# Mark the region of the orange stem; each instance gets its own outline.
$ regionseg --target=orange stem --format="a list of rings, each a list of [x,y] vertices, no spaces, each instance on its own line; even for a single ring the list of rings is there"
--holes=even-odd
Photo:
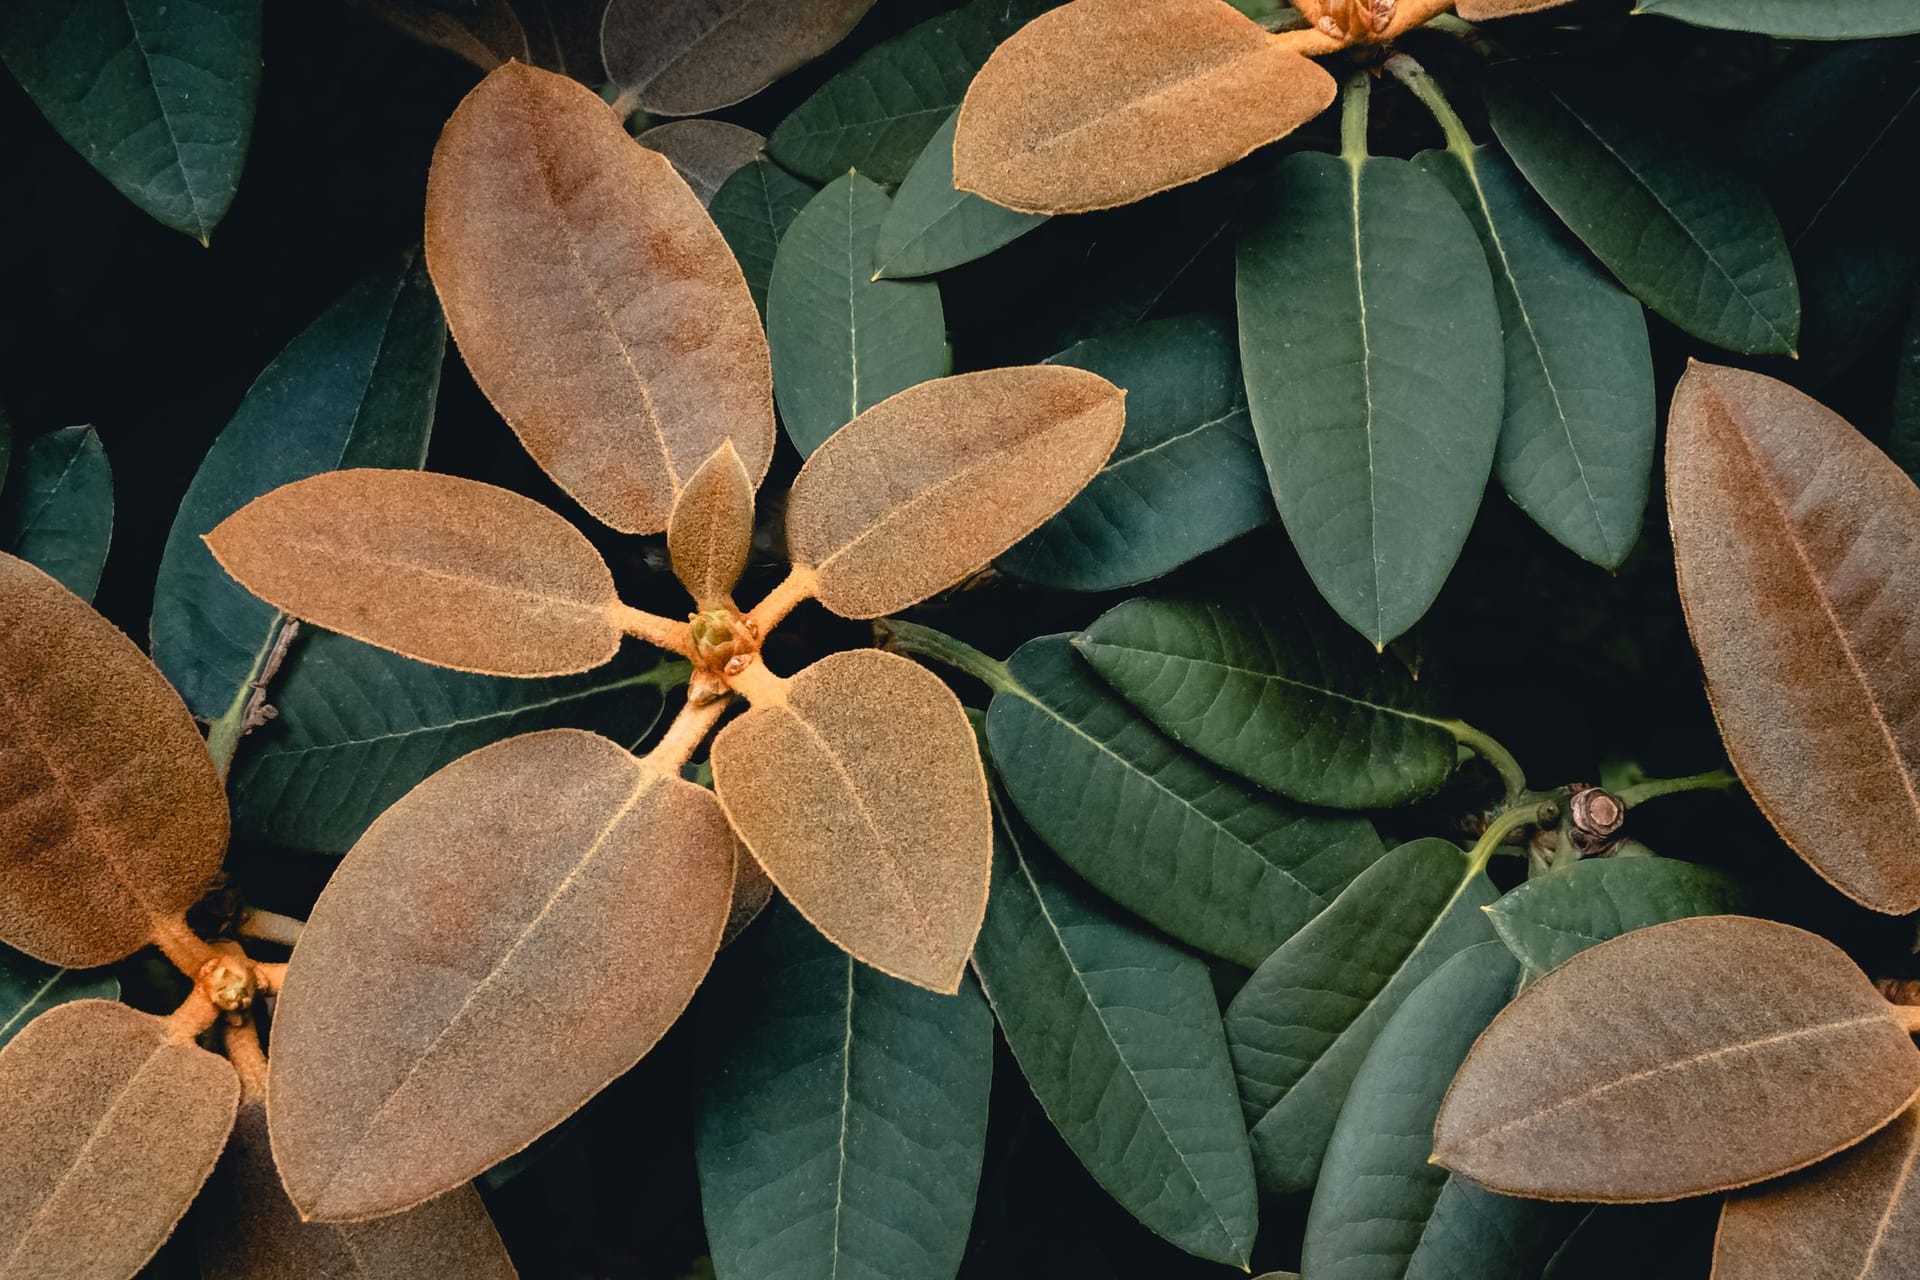
[[[611,607],[613,620],[625,634],[646,641],[666,650],[685,656],[690,655],[691,647],[688,624],[638,610],[617,602]]]
[[[268,1076],[268,1061],[262,1048],[254,1018],[249,1014],[224,1027],[224,1044],[226,1055],[240,1079],[243,1105],[265,1101]]]
[[[813,567],[795,564],[788,576],[749,612],[745,621],[762,642],[796,606],[817,593],[818,580]]]
[[[181,1005],[165,1020],[168,1038],[175,1043],[189,1043],[211,1028],[222,1017],[222,1011],[215,1006],[204,991],[197,984],[189,993]]]
[[[746,697],[753,706],[783,705],[787,700],[787,688],[789,681],[772,673],[763,661],[756,659],[748,663],[742,670],[724,677],[728,686],[736,692]]]
[[[291,948],[297,944],[303,927],[303,922],[295,918],[264,910],[249,908],[236,927],[239,935]]]
[[[1889,1007],[1895,1017],[1910,1035],[1920,1035],[1920,1006],[1890,1003]]]
[[[658,777],[676,776],[706,738],[731,701],[729,697],[721,696],[699,704],[691,700],[683,705],[665,735],[641,760],[642,769]]]
[[[218,952],[187,925],[183,914],[173,916],[154,918],[151,940],[182,973],[195,980],[209,960],[217,958]]]

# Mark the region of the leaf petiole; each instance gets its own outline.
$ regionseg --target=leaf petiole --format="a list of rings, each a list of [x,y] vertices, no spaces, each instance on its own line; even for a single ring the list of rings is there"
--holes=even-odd
[[[1385,70],[1404,85],[1431,113],[1444,134],[1448,151],[1471,169],[1471,157],[1475,146],[1466,127],[1444,95],[1438,83],[1421,64],[1408,55],[1396,52],[1384,61]]]
[[[797,605],[817,594],[818,580],[812,567],[795,564],[787,576],[771,592],[749,611],[745,621],[762,642]]]
[[[940,631],[918,624],[889,618],[874,621],[874,633],[877,646],[888,652],[931,659],[975,677],[994,691],[1025,696],[1025,691],[1012,676],[1006,664],[989,656],[980,650]]]
[[[1697,774],[1668,779],[1647,779],[1619,790],[1616,794],[1622,805],[1629,809],[1648,800],[1671,794],[1702,790],[1725,790],[1739,785],[1739,779],[1727,770],[1717,769]]]
[[[1483,759],[1499,774],[1506,786],[1506,799],[1509,805],[1516,803],[1529,789],[1525,773],[1515,757],[1496,739],[1462,720],[1447,720],[1438,722],[1461,743]]]
[[[624,634],[649,642],[660,648],[685,656],[692,652],[688,625],[615,602],[612,607],[613,619]]]
[[[1540,818],[1540,805],[1529,802],[1509,807],[1493,819],[1468,852],[1469,876],[1483,871],[1496,851],[1510,834],[1526,826],[1538,825]]]
[[[732,699],[724,696],[697,702],[691,699],[683,705],[661,740],[640,759],[643,770],[657,777],[676,776],[709,734]]]
[[[1363,70],[1349,79],[1343,94],[1341,124],[1341,156],[1349,167],[1358,170],[1368,156],[1367,133],[1372,72]]]

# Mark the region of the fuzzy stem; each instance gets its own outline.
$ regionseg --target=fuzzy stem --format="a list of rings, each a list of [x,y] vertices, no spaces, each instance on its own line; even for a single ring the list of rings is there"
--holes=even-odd
[[[1907,1005],[1889,1002],[1889,1009],[1910,1035],[1920,1035],[1920,1006]]]
[[[746,622],[762,642],[797,605],[817,594],[818,581],[814,570],[810,567],[796,564],[782,581],[747,614]]]
[[[1024,694],[1024,690],[1012,676],[1006,664],[955,638],[932,628],[890,617],[873,623],[877,647],[889,652],[927,658],[971,675],[998,693]]]
[[[787,700],[787,688],[789,681],[772,673],[763,660],[757,657],[750,661],[739,672],[722,677],[728,688],[747,698],[751,706],[783,705]]]
[[[267,1090],[268,1062],[262,1047],[254,1018],[249,1014],[225,1026],[223,1036],[226,1055],[240,1080],[242,1105],[264,1102]]]
[[[1469,163],[1475,145],[1466,127],[1443,93],[1437,81],[1415,60],[1406,54],[1396,52],[1387,59],[1384,65],[1386,71],[1402,83],[1431,113],[1443,132],[1448,150],[1464,163]]]
[[[254,962],[252,967],[257,990],[261,994],[278,994],[282,989],[289,965],[285,963]]]
[[[1345,88],[1342,101],[1341,134],[1342,157],[1351,168],[1358,169],[1368,156],[1367,138],[1371,73],[1362,71],[1350,78]]]
[[[685,656],[692,652],[688,624],[638,610],[617,602],[611,608],[612,618],[624,634],[646,641],[660,648]]]
[[[1494,768],[1505,783],[1508,804],[1516,803],[1529,789],[1525,773],[1513,755],[1499,742],[1488,734],[1461,720],[1451,720],[1440,722],[1455,738]]]
[[[255,908],[249,908],[238,923],[236,931],[239,935],[291,948],[297,945],[303,926],[301,919]]]
[[[723,696],[699,703],[690,700],[683,705],[664,736],[641,760],[642,768],[658,777],[677,776],[681,768],[704,741],[730,702],[729,698]]]
[[[197,983],[176,1011],[165,1019],[167,1038],[176,1043],[190,1042],[214,1026],[223,1015]]]
[[[154,917],[151,940],[184,975],[197,981],[199,974],[208,961],[217,958],[219,953],[187,925],[183,914],[166,917]]]
[[[1718,769],[1697,774],[1669,779],[1648,779],[1620,789],[1615,794],[1624,807],[1630,809],[1643,802],[1666,795],[1699,790],[1727,790],[1740,784],[1738,778],[1727,771]]]

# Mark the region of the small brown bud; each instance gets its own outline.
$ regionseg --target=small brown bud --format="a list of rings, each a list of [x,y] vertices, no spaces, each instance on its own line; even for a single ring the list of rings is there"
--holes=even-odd
[[[1626,810],[1617,797],[1599,787],[1588,787],[1575,792],[1571,800],[1571,817],[1576,828],[1585,833],[1603,838],[1616,834],[1625,822]]]
[[[196,978],[197,984],[214,1006],[228,1013],[243,1011],[251,1006],[257,987],[250,962],[243,957],[235,957],[222,954],[209,959],[202,965]]]

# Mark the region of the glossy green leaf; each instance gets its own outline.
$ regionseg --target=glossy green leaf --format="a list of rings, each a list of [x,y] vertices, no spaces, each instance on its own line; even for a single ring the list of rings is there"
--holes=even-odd
[[[248,145],[261,73],[261,0],[12,0],[0,8],[0,57],[60,135],[121,192],[163,224],[206,242],[235,196]]]
[[[113,528],[114,498],[110,464],[97,432],[90,425],[60,429],[35,439],[24,450],[4,504],[0,504],[0,547],[43,570],[84,600],[94,598],[107,557]]]
[[[983,1156],[993,1050],[992,1019],[976,985],[964,981],[958,996],[942,996],[879,974],[826,941],[789,906],[777,902],[723,955],[706,1011],[714,1024],[714,1051],[703,1067],[707,1082],[696,1115],[695,1150],[709,1247],[719,1280],[894,1280],[955,1274],[967,1243]]]
[[[1635,12],[1669,17],[1703,27],[1755,32],[1786,38],[1822,40],[1850,40],[1920,33],[1920,10],[1909,0],[1692,0],[1640,0]]]
[[[1629,857],[1581,861],[1523,882],[1487,909],[1498,936],[1534,975],[1545,973],[1586,948],[1633,930],[1691,916],[1743,913],[1753,905],[1740,883],[1715,870],[1682,861],[1656,857]]]
[[[865,409],[912,385],[946,375],[950,366],[940,294],[935,284],[874,279],[874,243],[891,203],[879,185],[857,173],[847,173],[821,189],[793,221],[779,244],[769,284],[766,315],[776,402],[788,435],[804,457]]]
[[[953,143],[958,111],[934,134],[901,183],[878,233],[875,246],[876,273],[883,278],[907,278],[933,274],[984,256],[1045,222],[1047,217],[1009,210],[975,195],[955,189],[953,182]]]
[[[117,1000],[120,994],[119,982],[108,969],[69,969],[47,964],[7,947],[0,947],[0,1046],[4,1045],[40,1013],[56,1005],[79,999]]]
[[[986,726],[995,768],[1019,810],[1041,839],[1102,894],[1189,945],[1249,966],[1258,964],[1317,915],[1383,851],[1369,823],[1361,819],[1302,810],[1218,772],[1179,748],[1105,686],[1063,635],[1030,640],[1008,663],[1015,690],[995,693]]]
[[[1479,1032],[1513,996],[1521,975],[1520,965],[1497,941],[1469,947],[1450,958],[1415,988],[1382,1028],[1353,1082],[1332,1132],[1306,1226],[1302,1250],[1303,1271],[1319,1280],[1535,1280],[1554,1250],[1580,1219],[1579,1208],[1495,1195],[1431,1163],[1433,1125],[1448,1086]]]
[[[1459,754],[1451,723],[1437,716],[1401,661],[1372,654],[1343,629],[1307,610],[1139,598],[1104,613],[1076,643],[1097,672],[1125,698],[1184,747],[1272,791],[1309,803],[1348,808],[1388,807],[1432,793],[1451,775]]]
[[[813,197],[815,189],[770,160],[759,159],[740,168],[724,182],[712,198],[708,211],[739,262],[758,310],[765,316],[768,289],[779,243],[796,216]]]
[[[1354,880],[1332,905],[1263,962],[1227,1008],[1224,1021],[1262,1188],[1277,1194],[1312,1188],[1348,1088],[1386,1022],[1414,989],[1451,956],[1494,935],[1481,909],[1497,896],[1493,886],[1462,850],[1443,840],[1425,839],[1398,846]]]
[[[1237,278],[1241,352],[1253,421],[1279,513],[1316,586],[1341,616],[1379,647],[1406,631],[1428,610],[1458,556],[1480,504],[1500,431],[1503,345],[1489,269],[1469,221],[1439,181],[1403,160],[1300,153],[1281,163],[1268,213],[1239,240]]]
[[[1130,923],[1081,887],[1019,830],[1004,825],[998,834],[987,917],[974,951],[974,969],[1020,1067],[1047,1116],[1098,1183],[1149,1228],[1187,1251],[1221,1263],[1246,1266],[1257,1222],[1257,1197],[1249,1151],[1211,980],[1203,961]]]
[[[801,103],[769,136],[768,154],[794,172],[824,183],[855,169],[880,183],[899,185],[940,125],[958,108],[967,86],[1004,33],[996,33],[990,0],[979,0],[924,22],[862,54]]]
[[[1684,111],[1641,102],[1629,85],[1554,62],[1531,70],[1508,67],[1488,84],[1487,105],[1495,134],[1522,173],[1551,208],[1637,298],[1687,332],[1726,349],[1749,354],[1790,354],[1800,339],[1800,299],[1790,254],[1778,220],[1757,187],[1714,154],[1725,149],[1684,137]]]
[[[1895,387],[1891,434],[1888,453],[1910,476],[1920,483],[1920,300],[1917,300],[1903,336]]]
[[[1620,565],[1637,542],[1654,458],[1655,426],[1654,378],[1645,317],[1641,306],[1607,277],[1562,228],[1497,149],[1482,146],[1463,157],[1451,151],[1424,152],[1414,161],[1446,184],[1474,224],[1492,271],[1504,338],[1505,398],[1494,471],[1509,495],[1546,531],[1575,553],[1609,570]]]
[[[327,853],[345,853],[379,814],[438,768],[482,746],[518,734],[564,726],[587,729],[625,744],[637,743],[658,720],[662,691],[684,667],[658,663],[657,654],[631,645],[614,663],[581,675],[531,680],[469,675],[415,661],[332,633],[317,631],[299,638],[273,689],[277,718],[252,733],[231,781],[235,830],[279,845]]]
[[[156,584],[152,636],[152,656],[198,717],[212,721],[243,706],[274,648],[284,616],[230,579],[200,539],[233,512],[271,489],[321,472],[352,467],[415,468],[425,459],[446,336],[438,303],[416,250],[362,279],[291,342],[262,373],[209,451],[183,500],[167,539]]]
[[[1095,371],[1128,392],[1123,437],[1105,467],[1069,505],[999,559],[1001,570],[1042,585],[1080,591],[1108,590],[1151,580],[1271,520],[1273,508],[1246,404],[1234,337],[1229,327],[1210,317],[1193,315],[1152,322],[1074,345],[1049,361]]]

